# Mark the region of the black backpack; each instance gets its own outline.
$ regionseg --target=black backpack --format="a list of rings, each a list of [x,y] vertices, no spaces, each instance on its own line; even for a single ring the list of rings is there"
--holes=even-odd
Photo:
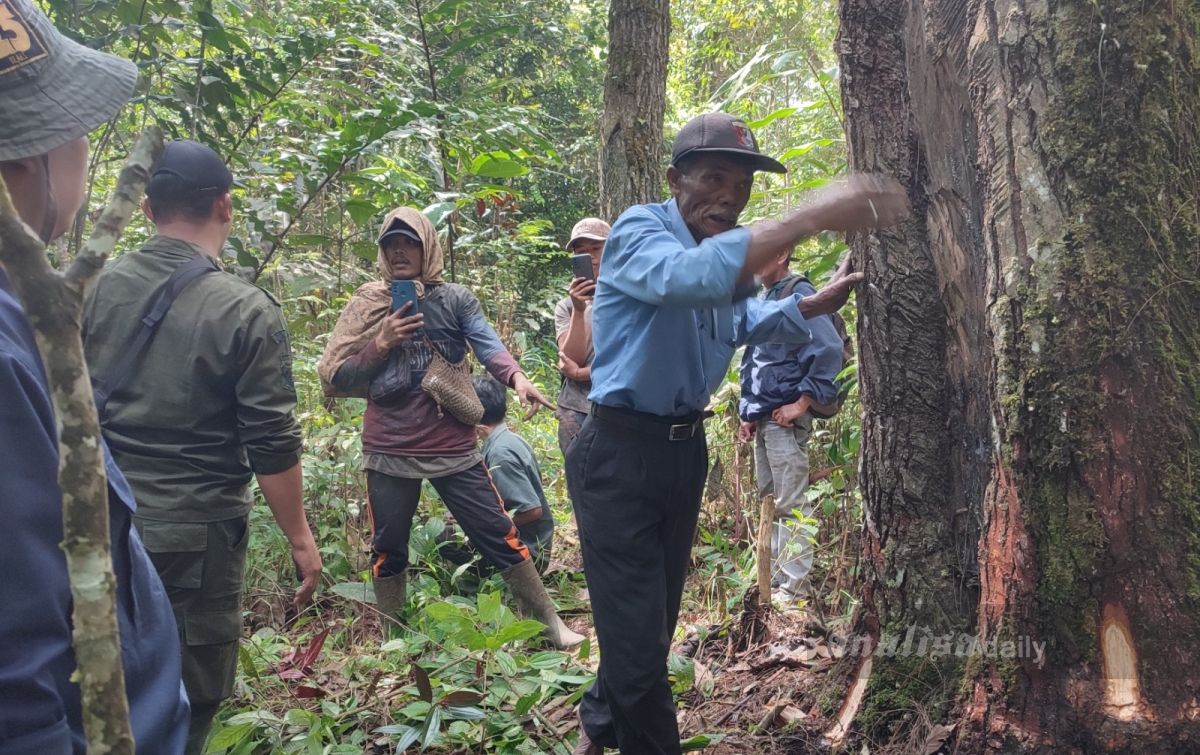
[[[837,385],[838,391],[837,397],[834,402],[826,405],[811,405],[808,412],[815,417],[821,419],[830,419],[837,415],[845,402],[850,389],[849,384],[845,381],[838,381]],[[842,341],[843,348],[842,355],[844,368],[855,355],[853,341],[847,332],[845,320],[837,311],[831,315],[836,330]],[[792,295],[796,286],[801,282],[812,284],[805,275],[796,275],[782,290],[779,298],[782,299]]]

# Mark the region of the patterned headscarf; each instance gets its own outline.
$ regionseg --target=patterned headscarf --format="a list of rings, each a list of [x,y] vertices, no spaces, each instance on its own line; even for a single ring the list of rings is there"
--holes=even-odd
[[[393,277],[390,264],[381,246],[377,258],[377,268],[383,280],[366,283],[354,293],[334,328],[318,366],[318,372],[324,394],[329,397],[366,396],[366,386],[352,393],[339,392],[331,381],[344,363],[361,352],[378,333],[384,318],[390,313],[391,303],[390,283]],[[415,208],[401,207],[393,210],[386,216],[380,230],[379,241],[398,220],[414,230],[421,239],[423,248],[421,272],[416,280],[418,297],[424,297],[426,288],[442,284],[443,254],[435,227],[425,215]]]

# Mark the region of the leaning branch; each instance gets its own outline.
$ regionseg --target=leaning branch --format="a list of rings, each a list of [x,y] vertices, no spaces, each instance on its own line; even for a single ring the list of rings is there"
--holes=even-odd
[[[59,484],[63,497],[64,542],[73,601],[73,642],[82,697],[83,721],[88,753],[134,754],[122,665],[116,607],[116,582],[111,559],[107,482],[101,433],[80,335],[80,322],[85,294],[130,219],[164,145],[161,130],[152,127],[140,137],[118,181],[116,195],[103,214],[87,244],[65,274],[50,268],[43,243],[19,218],[5,184],[0,178],[0,262],[6,267],[33,331],[48,376],[59,438]]]

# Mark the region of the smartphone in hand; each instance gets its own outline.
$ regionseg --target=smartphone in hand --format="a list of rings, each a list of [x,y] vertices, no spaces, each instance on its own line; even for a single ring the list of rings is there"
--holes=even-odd
[[[573,277],[578,278],[585,278],[590,280],[594,280],[594,273],[592,259],[590,255],[586,254],[575,254],[571,258]]]
[[[411,280],[392,280],[391,285],[391,311],[395,312],[407,303],[411,302],[412,306],[405,312],[405,317],[410,317],[418,314],[418,302],[415,282]]]

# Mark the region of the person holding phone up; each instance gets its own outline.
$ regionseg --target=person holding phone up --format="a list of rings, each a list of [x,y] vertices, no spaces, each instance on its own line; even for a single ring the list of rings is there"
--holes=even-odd
[[[559,445],[564,456],[570,443],[578,433],[591,407],[586,394],[591,390],[590,363],[594,354],[591,336],[592,312],[591,305],[595,290],[603,249],[610,230],[609,224],[599,218],[584,218],[573,227],[567,247],[571,254],[573,277],[569,289],[569,295],[558,302],[555,311],[555,321],[561,371],[564,379],[558,399]]]
[[[506,512],[475,443],[478,415],[463,422],[461,403],[478,400],[468,379],[462,383],[470,396],[442,392],[426,378],[464,370],[468,348],[493,377],[514,390],[531,415],[541,406],[554,408],[522,372],[485,317],[478,299],[465,287],[442,280],[443,254],[434,225],[417,209],[401,207],[386,215],[379,240],[378,268],[384,280],[367,283],[355,292],[335,327],[318,368],[326,396],[361,396],[369,400],[363,423],[362,441],[372,525],[373,575],[378,608],[383,615],[385,635],[407,601],[406,580],[410,532],[424,480],[429,479],[456,520],[488,564],[500,571],[522,610],[547,626],[547,637],[560,649],[575,647],[583,641],[560,620],[523,543]],[[404,286],[396,286],[396,302],[407,299],[393,312],[393,281],[411,282],[416,300],[405,297]]]

